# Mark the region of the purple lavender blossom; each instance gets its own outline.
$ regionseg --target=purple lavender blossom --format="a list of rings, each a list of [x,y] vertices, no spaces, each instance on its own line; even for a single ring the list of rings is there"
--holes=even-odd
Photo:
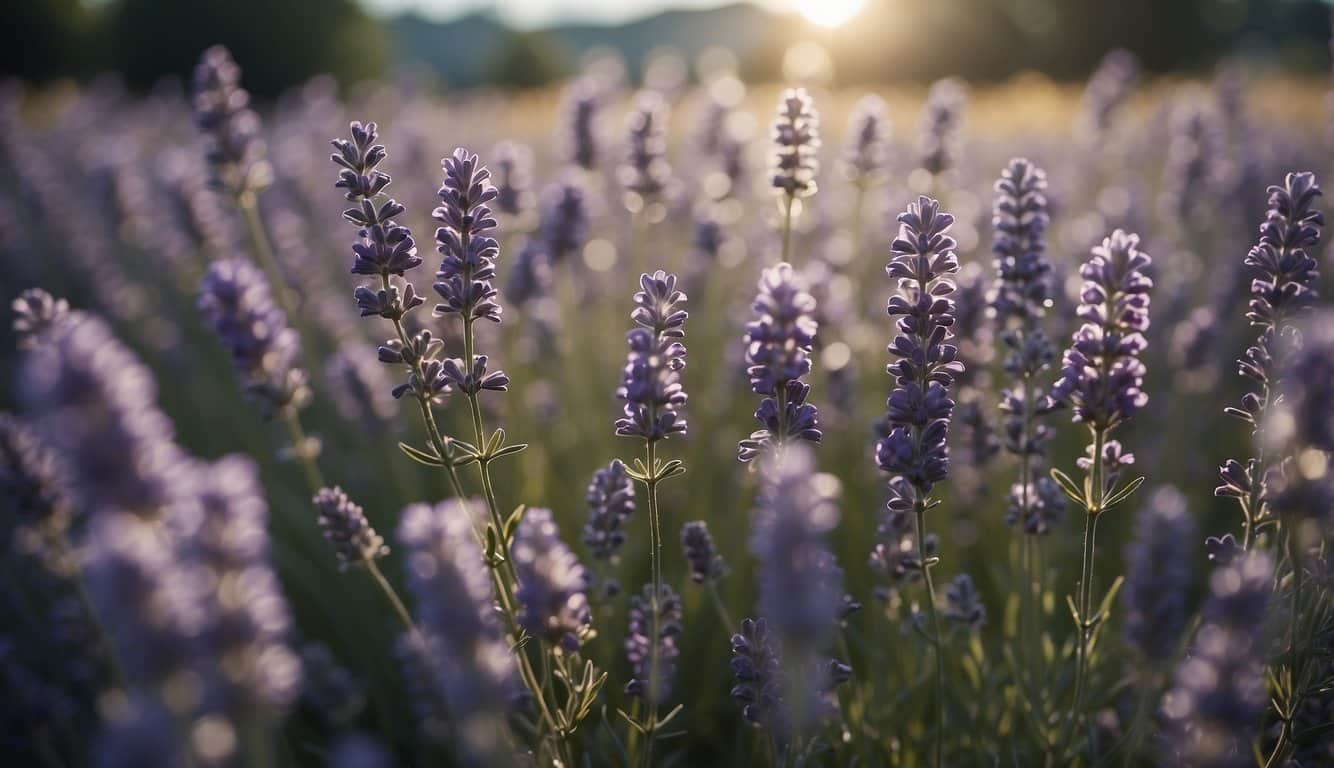
[[[1092,258],[1081,266],[1080,273],[1084,280],[1078,314],[1084,321],[1063,357],[1061,377],[1051,392],[1055,400],[1073,405],[1073,421],[1086,423],[1094,430],[1110,430],[1147,404],[1148,396],[1142,389],[1145,367],[1140,357],[1147,345],[1144,333],[1149,327],[1149,292],[1154,283],[1144,272],[1151,262],[1150,256],[1139,250],[1139,236],[1118,229],[1092,251]]]
[[[195,640],[203,631],[211,616],[203,604],[205,584],[202,573],[184,567],[171,547],[164,546],[163,529],[132,514],[108,510],[89,521],[84,569],[90,600],[116,648],[119,665],[126,681],[132,688],[150,690],[189,668],[198,649]]]
[[[1047,222],[1046,173],[1024,158],[1011,159],[997,183],[993,212],[993,247],[997,279],[987,298],[989,309],[996,319],[1007,352],[1002,367],[1015,383],[1001,393],[1003,447],[1022,461],[1021,478],[1012,486],[1006,524],[1022,524],[1026,533],[1043,534],[1050,530],[1064,512],[1065,498],[1053,481],[1040,468],[1052,430],[1039,419],[1054,411],[1055,404],[1035,378],[1044,373],[1056,355],[1054,345],[1040,327],[1040,320],[1053,301],[1052,266],[1045,256]]]
[[[69,313],[69,306],[66,300],[55,298],[41,288],[31,288],[23,291],[13,302],[12,306],[15,316],[13,327],[20,348],[25,350],[34,349],[40,342],[40,337],[66,318]]]
[[[560,538],[558,528],[549,509],[529,507],[516,530],[511,552],[518,580],[516,597],[520,607],[518,620],[525,629],[553,644],[558,644],[570,651],[577,648],[581,637],[591,623],[591,615],[586,594],[589,584],[589,574]]]
[[[1174,110],[1171,117],[1171,137],[1163,170],[1162,210],[1167,221],[1179,227],[1208,225],[1210,215],[1217,208],[1223,179],[1219,160],[1225,156],[1223,129],[1219,112],[1206,102],[1185,101]]]
[[[1252,283],[1252,296],[1247,317],[1251,324],[1271,334],[1296,313],[1314,304],[1317,298],[1318,264],[1309,252],[1318,246],[1324,222],[1323,213],[1311,207],[1321,192],[1312,173],[1288,173],[1283,187],[1269,186],[1269,208],[1260,229],[1259,243],[1246,255],[1245,264],[1261,274]]]
[[[687,422],[679,410],[686,404],[687,396],[681,383],[681,371],[685,366],[684,325],[689,313],[677,306],[687,301],[685,294],[676,289],[677,278],[660,270],[651,275],[643,274],[640,278],[640,290],[633,295],[636,308],[630,317],[640,326],[626,334],[630,349],[616,396],[623,404],[623,416],[615,421],[615,433],[620,436],[641,437],[650,442],[655,442],[677,434],[686,434]]]
[[[571,85],[565,97],[566,152],[568,161],[587,172],[596,169],[600,155],[600,129],[598,121],[601,104],[601,90],[593,81],[581,80]]]
[[[855,185],[864,186],[874,184],[884,175],[886,168],[890,127],[887,108],[883,100],[876,95],[870,94],[861,99],[854,107],[849,121],[848,138],[843,154],[843,172],[845,177]]]
[[[888,274],[897,281],[900,293],[890,298],[887,312],[896,318],[898,333],[888,350],[896,360],[889,365],[888,372],[895,377],[896,386],[887,400],[889,433],[876,444],[876,464],[885,472],[905,478],[919,497],[927,496],[935,484],[945,479],[948,469],[947,431],[954,406],[948,387],[964,368],[956,358],[957,350],[949,341],[954,320],[954,303],[949,297],[955,288],[950,276],[960,268],[954,251],[955,241],[948,233],[954,217],[939,210],[939,202],[923,196],[898,217],[901,229],[892,246]]]
[[[947,78],[934,83],[929,90],[920,121],[918,139],[919,167],[936,177],[953,168],[958,162],[961,123],[967,103],[967,93],[962,82],[954,78]]]
[[[352,139],[336,139],[331,142],[337,151],[331,155],[331,160],[342,168],[336,187],[345,190],[346,199],[359,205],[343,212],[344,218],[359,228],[360,242],[353,246],[355,258],[352,273],[362,275],[401,276],[422,263],[409,230],[396,224],[392,218],[403,213],[405,207],[390,198],[377,206],[373,201],[384,192],[392,179],[377,168],[387,156],[386,148],[375,143],[378,136],[377,127],[374,122],[364,124],[354,121],[350,128]],[[414,304],[405,296],[406,311]],[[364,311],[367,307],[363,306],[363,315],[377,313]]]
[[[325,361],[324,381],[328,385],[324,391],[333,402],[337,413],[366,432],[382,434],[391,429],[397,412],[397,407],[391,393],[393,384],[384,368],[377,364],[375,348],[359,343],[348,342]]]
[[[1186,660],[1177,667],[1173,686],[1163,698],[1162,708],[1168,745],[1175,762],[1197,768],[1240,768],[1254,764],[1251,746],[1256,723],[1267,704],[1263,635],[1265,613],[1272,586],[1273,563],[1265,553],[1252,551],[1214,572],[1210,581],[1210,596],[1204,608],[1203,623],[1195,637]]]
[[[325,538],[333,547],[339,563],[339,570],[346,570],[350,567],[363,564],[385,556],[390,551],[384,540],[371,526],[362,508],[353,502],[341,488],[336,486],[332,488],[321,488],[315,495],[312,501],[318,512],[318,522]]]
[[[305,372],[298,367],[301,350],[299,335],[288,325],[286,316],[274,301],[267,281],[262,273],[246,260],[237,258],[213,263],[201,282],[198,305],[207,323],[211,326],[230,355],[247,397],[255,404],[265,419],[283,418],[309,403],[310,393]]]
[[[811,98],[803,88],[785,89],[779,100],[776,117],[772,127],[772,136],[775,154],[772,166],[772,186],[782,195],[789,199],[808,197],[817,191],[816,177],[819,170],[819,151],[821,144],[819,129],[819,117]]]
[[[14,534],[22,550],[38,549],[34,554],[44,555],[48,564],[58,566],[59,552],[47,551],[49,539],[62,537],[69,528],[73,511],[66,493],[61,486],[58,457],[44,445],[27,425],[7,413],[0,413],[0,527],[0,547],[10,543],[4,540]]]
[[[250,95],[240,85],[241,71],[225,47],[215,46],[205,51],[194,71],[192,86],[192,105],[197,126],[205,138],[206,154],[212,173],[211,181],[214,186],[233,195],[254,194],[272,183],[273,171],[265,157],[266,149],[258,116],[249,106]]]
[[[1259,433],[1271,423],[1267,415],[1280,382],[1274,359],[1281,339],[1292,334],[1292,321],[1316,302],[1317,262],[1308,252],[1318,246],[1324,222],[1324,214],[1312,207],[1321,193],[1312,173],[1288,173],[1283,187],[1269,186],[1269,206],[1258,241],[1245,258],[1245,265],[1260,274],[1252,281],[1247,319],[1261,334],[1238,361],[1239,373],[1255,384],[1255,390],[1244,395],[1239,408],[1230,406],[1225,412],[1246,422]],[[1248,530],[1269,518],[1268,468],[1255,457],[1244,462],[1229,458],[1219,469],[1221,484],[1214,490],[1217,496],[1236,498],[1241,503]],[[1262,446],[1271,439],[1261,434]]]
[[[1102,145],[1109,134],[1116,114],[1127,100],[1138,78],[1139,65],[1135,55],[1124,49],[1114,49],[1106,55],[1089,81],[1081,101],[1075,128],[1077,136],[1084,146],[1096,147]]]
[[[704,521],[693,521],[683,524],[681,538],[684,557],[688,566],[690,578],[697,584],[715,583],[727,573],[726,564],[721,555],[717,553],[713,540]]]
[[[526,145],[508,141],[499,143],[492,151],[495,183],[497,194],[495,201],[496,209],[506,216],[519,217],[531,212],[534,206],[532,186],[533,180],[533,151]]]
[[[980,629],[986,620],[986,609],[969,574],[961,573],[955,577],[945,591],[946,607],[942,614],[944,618],[967,626],[975,630]]]
[[[1127,642],[1139,652],[1145,660],[1156,663],[1164,662],[1174,657],[1189,617],[1187,606],[1191,577],[1191,560],[1180,552],[1181,542],[1195,541],[1197,534],[1195,523],[1188,510],[1185,496],[1173,486],[1164,486],[1155,490],[1136,518],[1134,540],[1126,554],[1126,581],[1122,594],[1126,607],[1125,633]]]
[[[623,647],[632,670],[632,678],[626,687],[627,695],[643,698],[654,696],[659,704],[669,698],[675,670],[675,659],[679,656],[678,637],[682,631],[683,608],[680,599],[670,587],[663,584],[655,600],[652,584],[645,584],[641,595],[630,596],[629,625]],[[655,658],[652,649],[655,627],[657,636]]]
[[[672,170],[666,158],[666,130],[670,115],[668,103],[657,92],[646,90],[637,94],[627,118],[627,139],[625,160],[618,170],[619,180],[626,193],[626,205],[633,212],[641,211],[645,206],[662,201],[673,190]]]
[[[60,459],[61,474],[81,515],[119,509],[156,519],[172,501],[178,489],[184,457],[175,443],[172,424],[156,405],[157,390],[151,374],[114,335],[102,319],[75,312],[26,359],[19,381],[21,398],[30,410],[35,431]]]
[[[1271,455],[1292,456],[1293,460],[1269,475],[1269,500],[1275,510],[1284,520],[1293,521],[1298,537],[1313,547],[1322,536],[1334,531],[1334,311],[1325,310],[1311,316],[1292,336],[1290,347],[1279,359],[1278,390],[1262,434]],[[1298,521],[1308,519],[1316,524],[1311,532],[1301,530]]]
[[[992,222],[994,235],[992,248],[997,276],[987,301],[1002,327],[1007,327],[1011,319],[1021,322],[1042,317],[1053,301],[1052,268],[1045,255],[1047,229],[1049,222],[1046,173],[1024,157],[1010,160],[996,183]]]
[[[414,504],[404,509],[397,537],[407,557],[408,584],[416,603],[416,619],[421,635],[413,640],[427,655],[432,674],[420,681],[460,719],[502,707],[515,673],[514,661],[502,635],[495,608],[490,574],[467,514],[460,514],[455,504],[443,502],[435,505]]]
[[[353,294],[363,317],[380,316],[400,326],[408,312],[425,303],[409,280],[402,280],[402,289],[393,279],[422,264],[409,229],[399,225],[392,218],[405,212],[405,207],[391,198],[380,200],[392,179],[377,167],[388,156],[383,145],[375,143],[378,137],[376,123],[352,122],[350,129],[352,140],[336,139],[331,142],[336,150],[330,159],[341,168],[336,187],[343,189],[348,200],[358,204],[343,211],[343,218],[358,228],[358,241],[353,244],[354,260],[352,274],[379,276],[381,286],[360,285]],[[451,391],[440,355],[444,342],[434,337],[429,330],[421,329],[410,337],[405,332],[379,346],[378,359],[384,364],[404,366],[407,381],[394,387],[391,393],[397,399],[408,393],[427,400],[438,401]]]
[[[608,560],[613,558],[625,541],[624,524],[636,510],[634,486],[625,465],[617,458],[607,466],[596,471],[587,489],[586,498],[589,514],[583,532],[583,541],[595,559]]]
[[[741,623],[739,632],[732,637],[731,644],[732,652],[730,666],[736,681],[730,693],[731,697],[741,704],[743,718],[751,725],[775,731],[785,730],[785,700],[786,678],[780,665],[782,653],[780,642],[770,629],[766,620],[745,618]]]
[[[908,583],[921,578],[922,566],[918,554],[916,524],[913,512],[914,492],[904,477],[896,476],[890,480],[886,511],[877,526],[876,534],[877,542],[870,555],[869,564],[873,571],[889,578],[893,583]],[[927,534],[922,546],[927,557],[935,555],[939,541],[935,534]]]
[[[444,256],[433,287],[445,302],[434,307],[437,315],[457,314],[469,320],[485,319],[500,323],[502,309],[496,300],[497,292],[491,282],[496,274],[495,261],[499,254],[499,243],[492,234],[497,225],[487,204],[496,198],[497,191],[490,181],[490,172],[475,155],[460,147],[442,162],[445,178],[439,194],[444,204],[433,211],[433,218],[444,225],[436,230],[437,250]]]
[[[743,462],[750,462],[769,447],[778,448],[794,440],[818,443],[822,440],[816,407],[806,402],[810,387],[799,379],[811,371],[811,353],[818,327],[815,319],[816,303],[790,265],[781,263],[764,271],[759,282],[759,292],[753,304],[754,319],[748,323],[745,335],[747,372],[753,392],[765,396],[754,415],[763,427],[738,445],[738,457]]]
[[[226,713],[239,723],[257,703],[281,710],[293,701],[300,690],[300,660],[287,643],[292,630],[292,617],[270,560],[266,504],[254,462],[234,454],[209,465],[197,465],[191,469],[193,493],[174,508],[169,522],[179,544],[179,556],[203,589],[204,628],[198,637],[207,656],[218,661],[216,673],[223,684],[204,705]]]
[[[365,704],[365,696],[361,687],[349,671],[340,665],[329,648],[321,643],[307,643],[300,650],[303,684],[302,701],[322,716],[327,722],[337,725],[346,725],[361,712]]]
[[[839,618],[838,609],[842,595],[837,568],[829,568],[833,561],[824,538],[837,526],[839,482],[831,475],[817,473],[812,452],[798,444],[770,459],[762,476],[762,487],[753,519],[749,548],[760,565],[760,612],[786,644],[819,650],[831,639]]]
[[[539,229],[541,238],[552,261],[558,263],[565,261],[578,253],[584,247],[588,226],[588,212],[584,191],[571,177],[566,176],[545,188],[542,195]]]

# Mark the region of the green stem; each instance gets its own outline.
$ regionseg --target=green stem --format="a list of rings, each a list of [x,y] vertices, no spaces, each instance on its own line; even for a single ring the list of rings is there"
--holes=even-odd
[[[718,592],[716,583],[709,581],[706,586],[706,591],[710,599],[712,605],[721,622],[726,629],[729,636],[735,634],[735,626],[732,621],[728,611]]]
[[[1093,567],[1096,538],[1096,522],[1101,513],[1104,496],[1103,452],[1106,438],[1106,429],[1099,427],[1094,429],[1094,449],[1091,464],[1090,497],[1087,501],[1083,542],[1083,552],[1078,604],[1079,619],[1075,685],[1071,711],[1071,725],[1077,730],[1080,722],[1083,718],[1083,696],[1087,681],[1092,627],[1089,615],[1091,610]]]
[[[791,241],[793,218],[793,210],[795,199],[793,195],[787,194],[784,198],[784,220],[782,232],[782,261],[790,264]]]
[[[292,408],[284,419],[289,436],[294,457],[301,466],[312,496],[325,486],[323,475],[314,458],[308,449],[308,439],[302,426],[298,412]]]
[[[652,766],[657,724],[657,703],[659,686],[658,675],[659,601],[661,586],[661,547],[660,514],[657,496],[656,444],[649,438],[646,442],[646,468],[648,476],[647,489],[650,536],[650,557],[652,582],[650,655],[648,689],[648,717],[646,739],[646,764]]]
[[[241,212],[254,250],[261,267],[271,283],[273,295],[291,322],[295,324],[299,321],[291,291],[276,260],[258,205],[258,196],[248,191],[240,194],[236,199],[237,206]]]
[[[942,765],[945,718],[944,695],[944,665],[938,612],[936,607],[935,592],[931,569],[927,562],[925,543],[926,538],[925,525],[926,502],[919,494],[914,504],[917,529],[917,540],[918,560],[921,565],[927,593],[927,606],[932,629],[932,648],[935,658],[935,737],[933,749],[933,765],[938,768]]]

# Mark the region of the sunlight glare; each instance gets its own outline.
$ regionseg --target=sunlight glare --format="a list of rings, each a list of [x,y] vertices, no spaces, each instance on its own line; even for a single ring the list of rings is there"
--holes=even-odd
[[[862,8],[865,0],[794,0],[795,7],[808,21],[819,26],[832,28],[840,26],[852,19]]]

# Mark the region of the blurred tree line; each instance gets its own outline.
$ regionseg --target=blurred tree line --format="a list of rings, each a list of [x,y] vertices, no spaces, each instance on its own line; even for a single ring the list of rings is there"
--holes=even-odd
[[[64,76],[85,77],[111,68],[120,71],[132,87],[146,87],[165,75],[187,76],[200,50],[218,41],[229,46],[245,67],[247,87],[269,96],[314,74],[327,71],[345,82],[376,75],[394,67],[431,70],[447,83],[465,85],[489,82],[521,87],[543,84],[568,73],[584,48],[593,43],[622,52],[633,63],[653,45],[675,46],[690,54],[702,45],[725,43],[735,48],[748,76],[761,80],[780,77],[783,53],[794,40],[813,37],[830,51],[840,80],[930,80],[948,73],[986,82],[1029,68],[1063,79],[1084,77],[1111,47],[1129,47],[1149,70],[1206,69],[1222,55],[1239,52],[1259,56],[1290,70],[1313,71],[1328,67],[1329,4],[1324,0],[869,0],[856,21],[839,30],[814,30],[798,18],[776,16],[751,6],[690,13],[669,13],[614,28],[571,25],[535,32],[515,32],[482,13],[440,25],[412,15],[384,21],[368,16],[356,0],[19,0],[4,12],[12,44],[0,49],[0,74],[41,81]]]
[[[245,86],[258,93],[270,95],[324,71],[346,82],[379,74],[387,64],[385,30],[353,0],[16,0],[18,8],[7,7],[3,12],[11,43],[0,48],[0,73],[39,81],[68,76],[84,77],[108,70],[118,70],[133,87],[147,87],[166,75],[188,77],[202,50],[215,43],[226,44],[245,68]]]

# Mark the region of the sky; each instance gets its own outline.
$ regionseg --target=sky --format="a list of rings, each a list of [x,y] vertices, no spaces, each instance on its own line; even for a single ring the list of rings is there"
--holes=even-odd
[[[728,4],[737,0],[362,0],[363,4],[374,13],[392,14],[408,10],[416,10],[433,19],[445,20],[478,10],[493,9],[506,21],[516,27],[532,28],[565,21],[585,21],[601,23],[616,23],[643,17],[669,8],[703,8]],[[797,0],[749,0],[760,4],[781,9],[792,7]]]

